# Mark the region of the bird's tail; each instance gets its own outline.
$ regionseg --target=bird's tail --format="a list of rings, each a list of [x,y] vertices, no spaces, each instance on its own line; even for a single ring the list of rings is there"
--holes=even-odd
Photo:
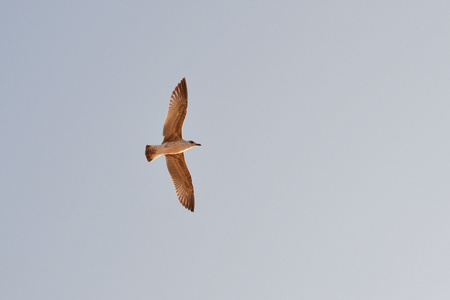
[[[154,146],[148,145],[146,145],[146,147],[145,154],[148,161],[149,162],[150,162],[159,156],[161,155],[157,154],[156,155],[156,150]]]

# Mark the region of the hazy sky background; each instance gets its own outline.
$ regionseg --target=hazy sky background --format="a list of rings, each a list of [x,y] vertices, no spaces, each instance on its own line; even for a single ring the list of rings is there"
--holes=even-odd
[[[0,125],[1,134],[0,179],[0,291],[2,299],[342,299],[450,299],[450,53],[450,4],[446,1],[375,1],[3,1],[0,5]],[[185,153],[194,184],[196,199],[195,213],[188,212],[178,201],[163,157],[149,164],[144,155],[145,144],[160,144],[171,91],[185,75],[188,83],[189,105],[183,136],[204,145]]]

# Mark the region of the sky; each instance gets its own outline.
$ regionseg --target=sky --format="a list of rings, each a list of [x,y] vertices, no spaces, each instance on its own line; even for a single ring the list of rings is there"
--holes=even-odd
[[[4,1],[0,3],[0,241],[0,288],[3,299],[361,299],[450,299],[450,157],[450,34],[449,3],[445,1],[229,1]],[[183,131],[184,138],[203,144],[185,153],[195,189],[196,204],[194,214],[184,208],[178,201],[163,157],[148,164],[144,154],[145,144],[160,144],[171,92],[184,76],[188,83],[189,105]]]

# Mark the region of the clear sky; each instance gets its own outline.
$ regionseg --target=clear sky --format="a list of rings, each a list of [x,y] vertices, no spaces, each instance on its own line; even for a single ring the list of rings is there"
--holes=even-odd
[[[450,22],[448,1],[377,1],[3,1],[0,5],[0,146],[0,287],[1,299],[94,299],[450,299]],[[195,214],[180,205],[162,157],[149,164],[144,155],[145,144],[160,144],[171,91],[186,76],[190,100],[183,136],[202,144],[185,155],[194,182],[196,201]]]

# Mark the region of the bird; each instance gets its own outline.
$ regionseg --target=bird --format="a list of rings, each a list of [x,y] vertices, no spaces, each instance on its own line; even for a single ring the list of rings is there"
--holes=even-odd
[[[149,163],[161,155],[165,156],[167,167],[173,182],[179,202],[187,209],[194,212],[195,201],[194,196],[194,190],[191,176],[185,161],[184,152],[194,147],[202,145],[191,140],[184,140],[182,136],[182,128],[186,116],[188,103],[188,94],[185,76],[176,87],[172,93],[169,104],[169,107],[164,124],[163,131],[163,142],[159,145],[146,145],[145,152],[146,157]]]

